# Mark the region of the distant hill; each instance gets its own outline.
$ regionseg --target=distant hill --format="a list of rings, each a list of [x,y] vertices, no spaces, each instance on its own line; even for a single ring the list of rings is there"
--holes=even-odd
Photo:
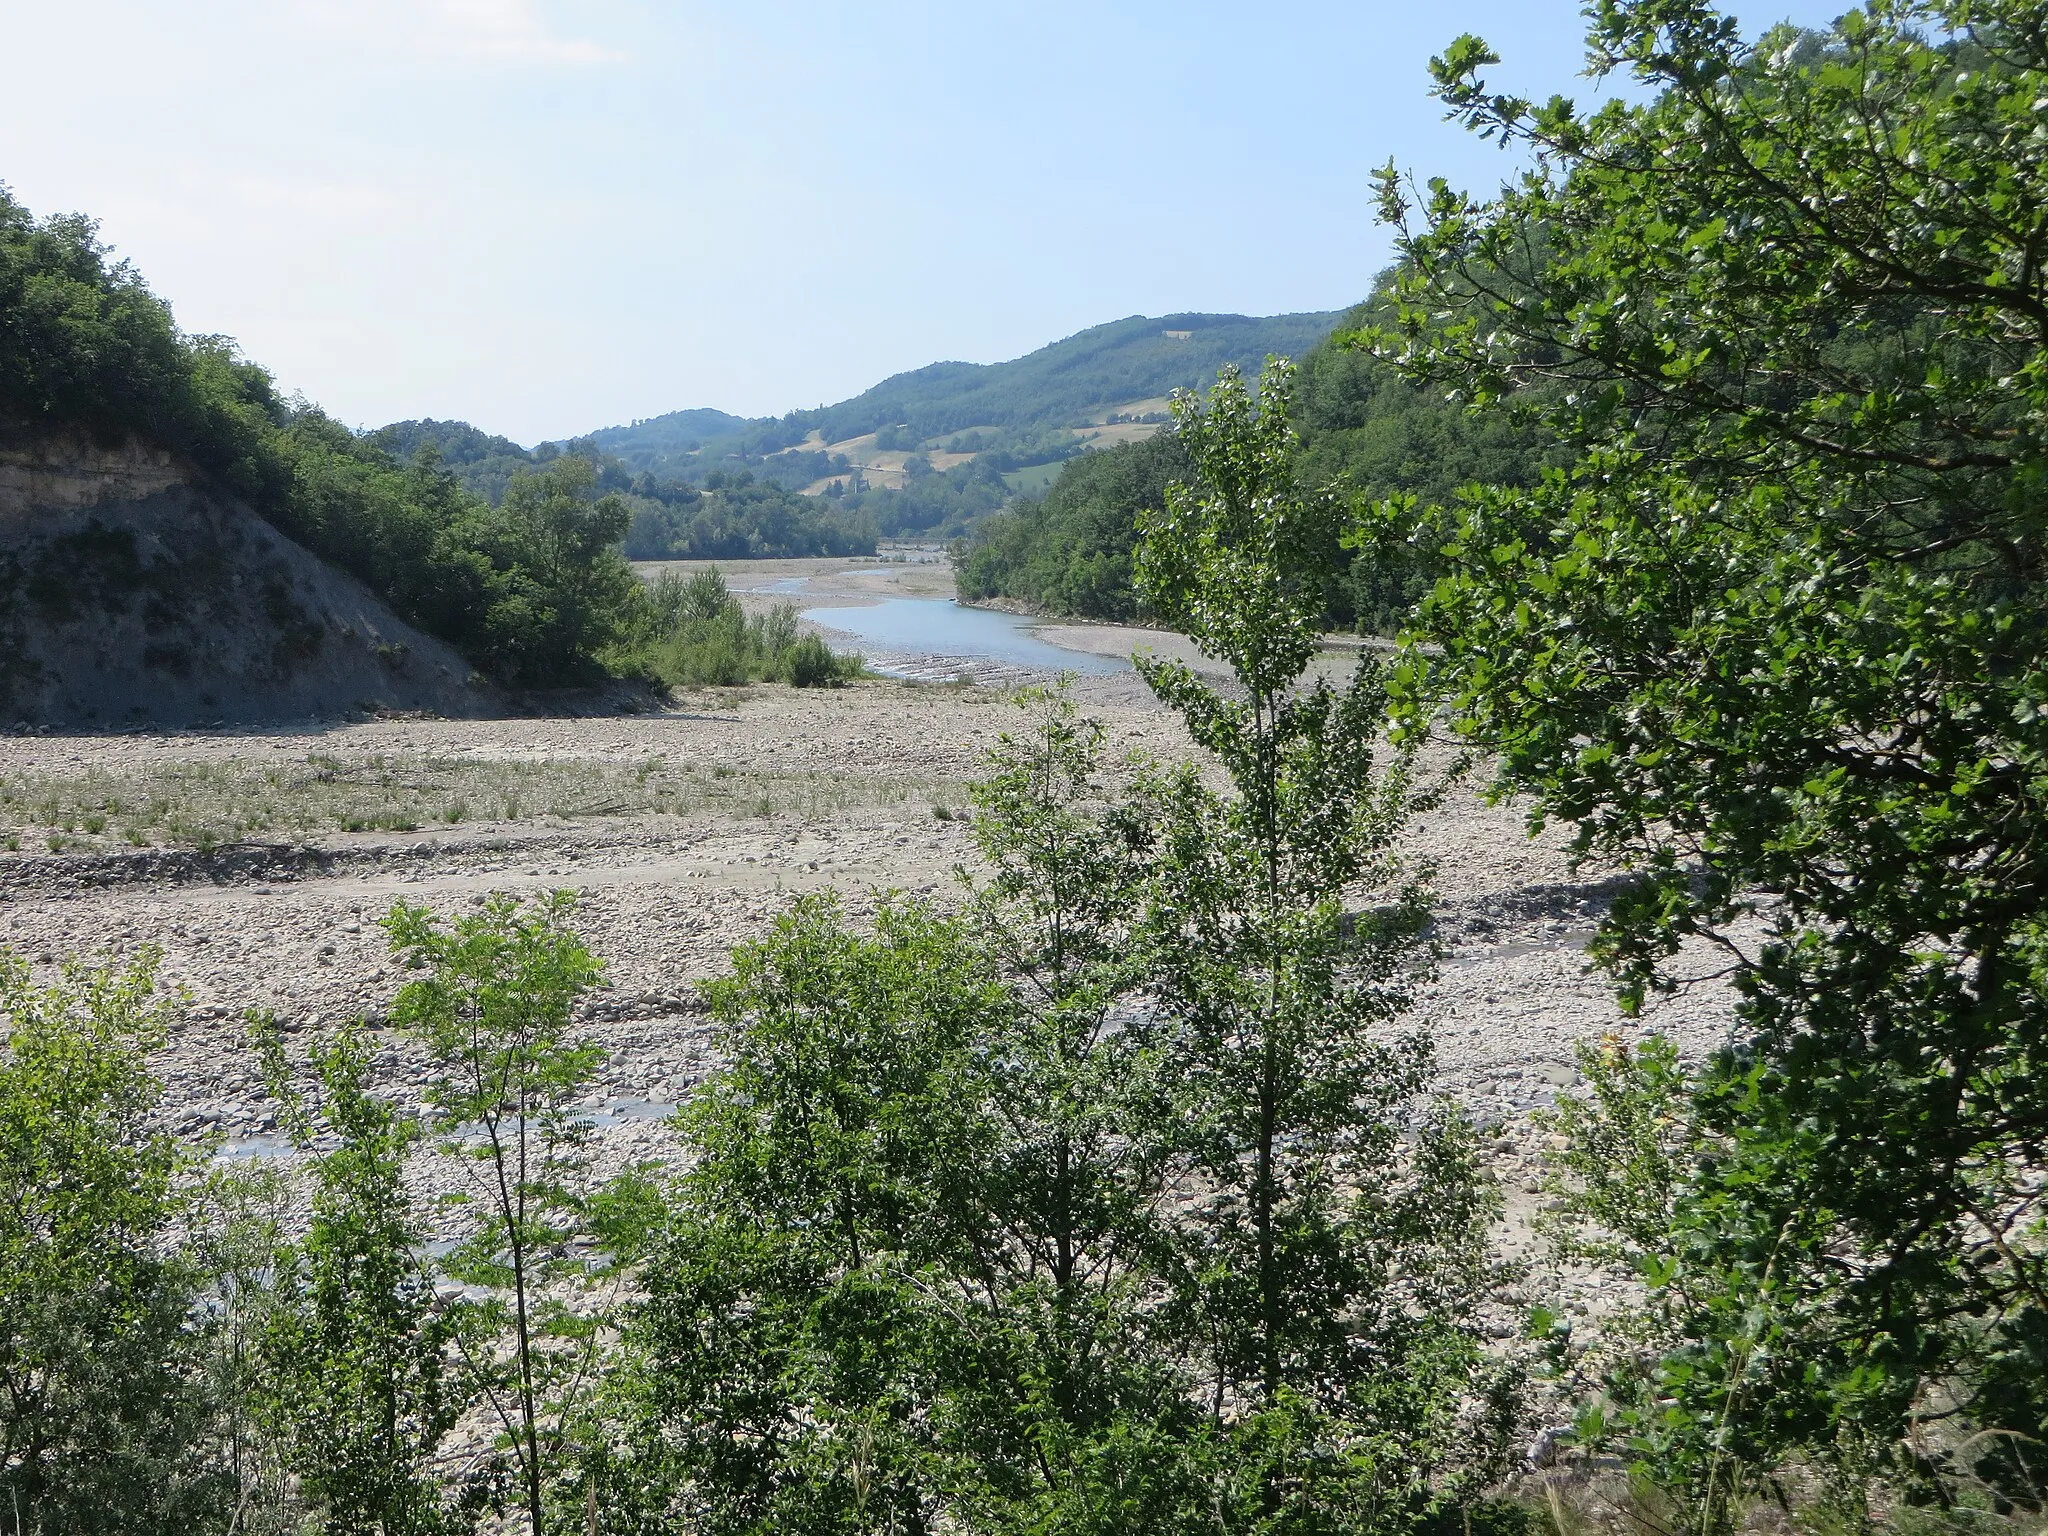
[[[603,448],[640,468],[652,466],[636,462],[642,455],[660,459],[691,454],[709,441],[740,436],[756,423],[712,408],[693,408],[669,413],[624,427],[611,427],[589,435]],[[630,452],[620,454],[618,445],[624,445]]]
[[[834,405],[746,422],[706,409],[679,412],[591,433],[598,446],[633,468],[676,469],[689,459],[704,465],[729,455],[746,459],[811,441],[829,445],[875,433],[897,433],[903,447],[986,428],[986,448],[1049,428],[1076,427],[1117,406],[1158,400],[1175,389],[1206,386],[1225,362],[1254,371],[1268,354],[1300,355],[1324,339],[1343,315],[1334,311],[1265,317],[1187,313],[1158,317],[1131,317],[1090,328],[1015,360],[992,364],[940,362],[887,379],[859,395]]]
[[[1324,340],[1343,317],[1337,311],[1264,317],[1191,313],[1123,319],[1091,328],[1017,359],[995,364],[941,362],[896,375],[841,403],[753,420],[706,407],[681,410],[529,449],[461,422],[398,422],[368,434],[367,442],[402,462],[429,445],[470,491],[496,503],[512,476],[563,453],[581,454],[598,464],[600,488],[632,495],[638,515],[629,550],[645,559],[654,548],[712,552],[744,546],[758,553],[810,553],[896,536],[954,536],[1019,496],[1041,494],[1060,464],[1088,450],[1140,441],[1161,429],[1173,390],[1208,386],[1225,363],[1255,372],[1269,355],[1304,356]],[[717,516],[700,520],[695,494],[723,492]],[[803,492],[809,508],[778,499]]]
[[[897,425],[919,440],[987,425],[1019,429],[1043,426],[1079,426],[1105,407],[1160,398],[1175,389],[1207,385],[1226,362],[1255,371],[1269,354],[1297,355],[1315,346],[1334,328],[1341,311],[1257,318],[1234,315],[1179,314],[1159,318],[1133,317],[1094,327],[1013,361],[987,365],[945,361],[892,377],[846,403],[796,415],[830,443]]]

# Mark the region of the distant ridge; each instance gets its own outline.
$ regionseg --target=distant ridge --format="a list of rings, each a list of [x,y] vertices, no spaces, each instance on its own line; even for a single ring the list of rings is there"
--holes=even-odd
[[[743,419],[705,408],[680,411],[588,434],[600,448],[634,468],[659,469],[737,439],[753,452],[770,452],[802,442],[814,431],[827,444],[897,427],[918,441],[991,426],[1012,433],[1082,424],[1094,413],[1207,384],[1226,362],[1254,371],[1269,354],[1300,355],[1325,338],[1342,317],[1342,310],[1263,317],[1195,313],[1130,317],[1089,328],[1017,359],[993,364],[939,362],[891,377],[849,400],[776,418]]]

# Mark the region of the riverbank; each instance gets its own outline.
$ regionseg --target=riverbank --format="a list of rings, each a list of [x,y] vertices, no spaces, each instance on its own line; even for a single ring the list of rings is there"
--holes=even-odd
[[[650,581],[666,570],[683,574],[716,567],[751,616],[786,602],[798,607],[804,628],[818,632],[840,651],[862,651],[887,676],[918,681],[964,680],[997,687],[1052,676],[1063,670],[1110,679],[1141,654],[1182,662],[1206,677],[1228,677],[1228,668],[1201,653],[1187,637],[1170,630],[1038,615],[1007,603],[958,604],[951,566],[941,551],[928,548],[869,557],[821,557],[798,560],[645,563],[636,568]],[[1361,643],[1352,638],[1332,636],[1317,669],[1333,677],[1350,669]],[[1102,701],[1141,705],[1150,695],[1140,680],[1127,677],[1095,690]],[[862,615],[860,609],[890,609],[886,614]]]

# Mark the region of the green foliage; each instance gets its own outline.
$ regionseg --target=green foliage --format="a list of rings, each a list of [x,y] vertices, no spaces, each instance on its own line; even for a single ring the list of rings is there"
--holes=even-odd
[[[1072,459],[1043,500],[1027,500],[977,525],[962,553],[957,576],[961,598],[972,602],[1003,595],[1049,611],[1121,622],[1137,617],[1137,600],[1131,584],[1131,557],[1137,541],[1137,512],[1162,501],[1166,486],[1187,473],[1187,461],[1176,440],[1169,434]]]
[[[1200,1424],[1179,1371],[1150,1337],[1145,1308],[1161,1294],[1150,1267],[1170,1157],[1160,1138],[1146,1036],[1113,1015],[1137,979],[1131,945],[1144,891],[1144,820],[1099,798],[1099,729],[1079,723],[1064,697],[1029,695],[1032,732],[1000,741],[977,795],[976,837],[991,854],[995,875],[959,920],[911,904],[884,908],[871,939],[851,933],[828,899],[806,898],[711,991],[730,1064],[685,1119],[694,1156],[644,1308],[629,1335],[635,1361],[621,1405],[626,1447],[607,1469],[613,1501],[673,1520],[692,1511],[705,1529],[892,1530],[955,1519],[976,1530],[1114,1530],[1132,1516],[1166,1529],[1202,1499],[1187,1452]]]
[[[790,686],[804,688],[836,685],[850,675],[858,675],[862,660],[857,656],[841,657],[832,652],[829,646],[817,634],[805,634],[796,640],[783,654],[780,670]]]
[[[836,499],[806,496],[742,470],[736,473],[712,472],[703,491],[684,490],[657,501],[645,493],[657,488],[645,484],[634,497],[635,511],[625,541],[626,553],[635,560],[702,560],[874,554],[875,524]]]
[[[1479,490],[1421,530],[1395,507],[1383,534],[1441,544],[1444,573],[1421,612],[1400,681],[1411,723],[1446,708],[1456,731],[1499,754],[1503,782],[1576,829],[1578,848],[1640,871],[1597,945],[1631,1003],[1665,982],[1662,962],[1692,935],[1724,940],[1740,995],[1736,1042],[1702,1076],[1691,1113],[1713,1150],[1675,1202],[1670,1257],[1649,1278],[1682,1319],[1644,1391],[1616,1393],[1641,1465],[1687,1490],[1703,1531],[1729,1519],[1734,1493],[1795,1456],[1946,1497],[1984,1442],[2042,1435],[2039,1396],[2008,1391],[2048,1316],[2041,1252],[2044,952],[2042,823],[2048,646],[2041,605],[2047,290],[2036,211],[2048,198],[2048,154],[2039,133],[2048,57],[2038,6],[1878,0],[1815,37],[1779,30],[1752,48],[1705,4],[1611,0],[1592,11],[1593,59],[1656,92],[1587,114],[1490,92],[1485,44],[1464,38],[1435,64],[1440,96],[1477,132],[1527,141],[1535,170],[1491,203],[1383,176],[1383,210],[1405,228],[1399,314],[1371,337],[1386,358],[1486,409],[1533,398],[1572,457],[1533,486]],[[1954,1433],[1921,1427],[1934,1399],[1953,1404]]]
[[[54,985],[36,987],[20,960],[0,955],[0,1014],[7,1032],[0,1064],[0,1501],[16,1530],[37,1533],[196,1528],[221,1510],[228,1484],[203,1451],[209,1421],[199,1332],[190,1316],[198,1285],[175,1251],[171,1229],[188,1208],[178,1184],[193,1162],[168,1134],[150,1127],[161,1088],[145,1062],[169,1031],[176,1010],[155,994],[155,955],[146,954],[125,970],[72,968]]]
[[[275,1023],[263,1021],[256,1035],[268,1086],[295,1147],[309,1153],[322,1129],[336,1143],[313,1159],[312,1221],[305,1237],[276,1253],[258,1377],[262,1417],[303,1500],[328,1536],[373,1529],[382,1536],[426,1536],[451,1528],[436,1453],[466,1405],[448,1376],[446,1358],[465,1320],[461,1309],[437,1309],[432,1273],[420,1253],[422,1239],[402,1180],[402,1163],[418,1129],[367,1087],[372,1053],[355,1027],[314,1048],[311,1065],[318,1097],[310,1103],[297,1088]]]
[[[1299,480],[1371,500],[1408,493],[1429,506],[1446,503],[1469,481],[1525,485],[1538,473],[1540,433],[1530,421],[1505,411],[1475,417],[1461,403],[1410,384],[1390,362],[1323,340],[1306,353],[1292,398]],[[1051,612],[1125,621],[1141,616],[1129,566],[1140,517],[1161,505],[1166,484],[1187,471],[1185,455],[1169,436],[1071,459],[1042,501],[1025,500],[976,526],[961,550],[959,585],[964,599],[1010,596]],[[1354,554],[1345,550],[1334,526],[1315,562],[1325,625],[1392,634],[1427,590],[1436,568],[1433,542],[1377,542]],[[1356,330],[1389,310],[1385,279],[1379,292],[1345,316],[1340,334]]]
[[[638,1360],[622,1449],[603,1475],[612,1497],[703,1530],[882,1530],[924,1526],[937,1495],[934,1428],[920,1408],[929,1398],[924,1276],[946,1258],[965,1153],[978,1133],[967,1048],[975,1020],[998,994],[957,927],[920,906],[885,907],[872,940],[848,933],[828,898],[804,898],[762,942],[735,950],[733,975],[709,991],[727,1063],[684,1114],[685,1136],[696,1157],[680,1188],[668,1235],[647,1271],[648,1297],[631,1335]]]
[[[1394,846],[1420,795],[1405,752],[1382,768],[1377,740],[1386,704],[1384,672],[1368,657],[1342,691],[1303,679],[1320,637],[1322,558],[1346,509],[1336,497],[1300,488],[1289,416],[1292,370],[1274,362],[1254,393],[1228,369],[1208,401],[1176,399],[1177,435],[1197,474],[1143,520],[1136,580],[1153,609],[1233,670],[1237,691],[1226,696],[1179,662],[1143,661],[1145,678],[1223,768],[1227,790],[1185,767],[1165,785],[1148,985],[1165,1017],[1164,1057],[1206,1191],[1184,1233],[1175,1311],[1208,1382],[1233,1498],[1259,1519],[1314,1524],[1364,1499],[1364,1529],[1406,1529],[1444,1493],[1436,1475],[1462,1455],[1478,1473],[1487,1451],[1460,1443],[1460,1407],[1484,1389],[1473,1312],[1494,1277],[1485,1249],[1495,1203],[1470,1131],[1452,1111],[1419,1106],[1430,1055],[1426,1035],[1389,1033],[1431,968],[1426,891]]]
[[[1632,1047],[1615,1035],[1577,1049],[1577,1063],[1587,1094],[1563,1097],[1536,1121],[1565,1144],[1551,1159],[1549,1189],[1552,1199],[1543,1221],[1567,1255],[1642,1268],[1642,1258],[1669,1242],[1680,1197],[1704,1148],[1691,1109],[1692,1080],[1669,1041],[1654,1034]]]
[[[1103,775],[1103,732],[1059,690],[1025,690],[1017,700],[1025,725],[1000,737],[973,789],[975,841],[989,872],[967,909],[978,949],[1006,983],[1005,1006],[985,1011],[977,1039],[978,1144],[947,1315],[960,1321],[959,1377],[948,1385],[949,1452],[977,1477],[962,1506],[977,1529],[1098,1531],[1175,1525],[1202,1499],[1193,1447],[1203,1431],[1187,1366],[1160,1327],[1170,1191],[1186,1164],[1163,1090],[1157,1038],[1130,1008],[1146,977],[1143,929],[1156,808],[1146,787],[1118,797]]]
[[[749,619],[715,566],[686,575],[664,570],[651,586],[646,627],[635,648],[641,665],[671,687],[736,686],[755,681],[780,679],[798,687],[834,686],[863,674],[866,665],[858,655],[837,656],[816,634],[797,635],[795,606],[785,603]]]
[[[487,617],[491,636],[487,655],[505,675],[527,680],[579,680],[561,658],[583,658],[590,675],[597,675],[596,658],[625,634],[642,587],[615,547],[624,536],[630,514],[618,497],[593,498],[594,472],[582,458],[563,457],[536,474],[514,476],[483,541],[503,579]]]
[[[1467,484],[1527,485],[1540,474],[1547,434],[1525,411],[1470,412],[1461,401],[1410,382],[1388,361],[1338,341],[1389,313],[1393,275],[1380,282],[1373,297],[1347,314],[1336,334],[1303,357],[1292,411],[1301,440],[1298,473],[1304,483],[1335,485],[1362,502],[1407,495],[1423,506],[1448,505]],[[1332,552],[1325,578],[1326,620],[1372,634],[1395,635],[1432,584],[1438,569],[1435,546],[1427,537],[1418,540],[1371,542],[1350,556]]]
[[[431,1063],[425,1094],[443,1153],[458,1161],[466,1178],[455,1199],[474,1213],[475,1230],[443,1263],[451,1276],[490,1292],[472,1311],[474,1338],[463,1353],[474,1388],[487,1402],[511,1451],[530,1536],[538,1536],[598,1343],[601,1319],[572,1302],[603,1274],[599,1257],[577,1257],[570,1245],[601,1240],[606,1212],[587,1164],[588,1125],[574,1110],[604,1058],[601,1048],[571,1038],[574,1001],[602,978],[602,968],[568,926],[574,899],[558,892],[527,907],[500,895],[445,926],[425,908],[396,905],[384,920],[396,954],[426,975],[403,986],[391,1008],[392,1021],[418,1038]]]
[[[906,461],[907,478],[899,488],[870,487],[856,471],[833,483],[845,488],[836,494],[829,485],[825,495],[864,519],[886,537],[961,535],[978,519],[996,512],[1015,499],[1004,473],[1017,458],[1044,455],[1066,458],[1077,450],[1077,441],[1067,432],[1032,433],[1030,440],[1011,450],[992,450],[942,471],[930,470],[929,461],[919,456]]]

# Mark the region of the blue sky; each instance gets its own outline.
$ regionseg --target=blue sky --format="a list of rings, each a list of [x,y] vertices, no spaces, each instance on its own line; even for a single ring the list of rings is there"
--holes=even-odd
[[[35,211],[88,211],[194,332],[226,332],[296,389],[356,426],[413,416],[460,417],[528,443],[697,404],[757,415],[844,398],[891,373],[942,358],[999,361],[1109,318],[1187,310],[1257,313],[1339,308],[1361,297],[1390,252],[1368,200],[1370,169],[1386,161],[1485,188],[1509,163],[1444,122],[1426,94],[1426,60],[1462,31],[1480,32],[1506,59],[1492,78],[1525,94],[1591,97],[1575,0],[1121,4],[1022,3],[700,4],[623,0],[0,0],[11,65],[0,101],[0,180]],[[1743,0],[1735,12],[1750,32],[1781,19],[1818,25],[1843,7],[1804,0]]]

